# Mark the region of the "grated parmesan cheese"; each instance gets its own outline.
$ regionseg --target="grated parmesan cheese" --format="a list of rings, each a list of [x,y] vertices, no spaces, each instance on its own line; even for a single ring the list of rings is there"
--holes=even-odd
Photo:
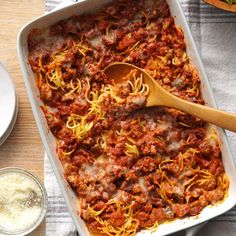
[[[0,176],[0,228],[4,228],[2,229],[13,232],[15,231],[22,230],[32,225],[38,218],[40,216],[42,203],[42,193],[39,187],[31,180],[25,176],[17,173],[7,173],[7,174]]]

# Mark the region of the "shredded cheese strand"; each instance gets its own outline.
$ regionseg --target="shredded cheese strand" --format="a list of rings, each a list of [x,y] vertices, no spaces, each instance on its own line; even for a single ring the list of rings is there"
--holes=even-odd
[[[87,116],[81,116],[74,114],[72,114],[68,119],[66,124],[67,128],[71,129],[76,138],[80,141],[85,138],[87,134],[92,128],[94,123],[92,122],[94,121],[88,122],[86,120]]]
[[[138,228],[139,226],[139,221],[133,217],[133,211],[132,204],[130,205],[126,205],[123,203],[119,201],[114,199],[110,199],[102,209],[98,211],[94,210],[92,207],[88,206],[88,210],[90,214],[100,225],[98,228],[101,232],[107,235],[112,236],[135,236]],[[113,225],[110,219],[106,220],[102,218],[102,214],[107,207],[108,207],[111,206],[115,207],[116,211],[117,211],[123,214],[125,221],[123,225],[119,227],[120,226]]]

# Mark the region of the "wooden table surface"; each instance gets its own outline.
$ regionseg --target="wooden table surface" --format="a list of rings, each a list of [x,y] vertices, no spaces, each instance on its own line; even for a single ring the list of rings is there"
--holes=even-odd
[[[17,35],[22,26],[29,21],[44,13],[44,8],[45,2],[42,0],[20,0],[22,1],[14,0],[0,0],[0,60],[5,66],[9,72],[14,82],[18,99],[18,115],[15,126],[11,134],[5,143],[0,148],[0,168],[12,166],[24,168],[31,171],[37,175],[43,180],[43,161],[44,151],[31,108],[24,84],[17,55],[16,42]],[[45,235],[45,224],[44,222],[30,235],[37,236]]]

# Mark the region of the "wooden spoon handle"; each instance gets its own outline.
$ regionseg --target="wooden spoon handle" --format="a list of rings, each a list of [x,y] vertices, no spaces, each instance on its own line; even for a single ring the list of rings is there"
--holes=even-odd
[[[219,110],[209,107],[186,101],[174,96],[170,96],[173,98],[171,99],[169,98],[168,102],[164,102],[166,103],[165,105],[178,109],[187,113],[195,116],[205,121],[216,125],[234,132],[236,132],[236,115],[231,113]]]

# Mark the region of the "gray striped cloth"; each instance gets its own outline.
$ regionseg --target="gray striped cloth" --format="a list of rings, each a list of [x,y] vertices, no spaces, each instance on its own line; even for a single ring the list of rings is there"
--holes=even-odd
[[[197,46],[201,56],[217,102],[220,109],[236,113],[236,13],[232,13],[220,10],[207,4],[200,0],[180,0],[182,6]],[[70,217],[51,168],[45,154],[45,185],[47,189],[49,197],[49,210],[46,219],[46,236],[60,235],[61,236],[76,235],[74,226]],[[232,210],[218,217],[213,219],[199,231],[197,235],[212,236],[214,235],[219,236],[236,236],[236,208],[233,208]],[[236,159],[236,134],[227,132],[233,155]],[[47,12],[50,11],[64,0],[46,0],[46,4],[45,8]],[[183,235],[183,232],[175,235]]]

